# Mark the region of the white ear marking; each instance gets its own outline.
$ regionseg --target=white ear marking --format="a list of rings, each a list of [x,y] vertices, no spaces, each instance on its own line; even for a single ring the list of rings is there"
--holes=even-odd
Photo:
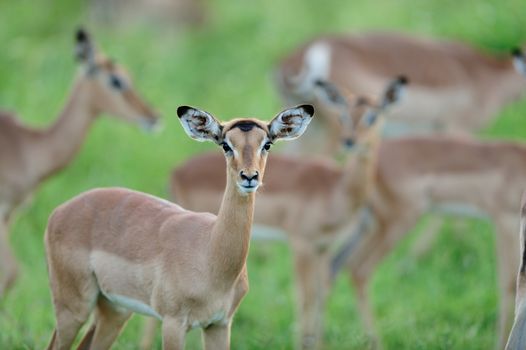
[[[269,125],[269,130],[271,139],[275,139],[292,140],[302,135],[310,122],[314,114],[314,108],[310,105],[301,105],[286,110],[282,112],[271,121]]]
[[[189,106],[181,106],[176,110],[184,130],[192,138],[200,142],[207,141],[212,141],[220,144],[221,140],[222,129],[221,125],[213,116],[208,113]]]

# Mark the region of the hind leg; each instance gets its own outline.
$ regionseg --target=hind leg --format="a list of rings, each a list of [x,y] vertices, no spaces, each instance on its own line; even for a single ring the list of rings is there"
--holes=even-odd
[[[145,324],[143,330],[143,334],[141,339],[140,348],[142,350],[146,350],[151,349],[154,343],[159,321],[157,319],[148,317],[145,321]]]
[[[95,277],[89,269],[87,264],[78,263],[88,257],[71,250],[63,251],[62,254],[50,254],[48,248],[48,265],[50,284],[53,303],[57,324],[56,328],[50,343],[47,349],[70,349],[81,326],[86,322],[94,307],[99,294],[99,289]]]
[[[57,318],[57,325],[47,349],[50,350],[55,350],[70,349],[75,339],[78,332],[89,316],[89,314],[83,319],[72,313],[66,309],[62,309],[56,312]]]
[[[125,324],[130,317],[132,313],[128,311],[123,311],[116,308],[105,298],[102,296],[98,299],[94,323],[94,325],[86,335],[83,340],[82,343],[85,348],[94,349],[109,349],[119,334]]]

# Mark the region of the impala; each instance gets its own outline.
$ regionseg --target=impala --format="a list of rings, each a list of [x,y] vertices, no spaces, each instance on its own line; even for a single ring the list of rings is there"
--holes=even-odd
[[[103,349],[109,348],[132,312],[145,314],[163,321],[163,349],[183,349],[185,333],[192,328],[203,328],[205,349],[229,349],[231,323],[234,314],[248,288],[246,265],[254,209],[255,193],[262,181],[269,149],[274,141],[294,139],[302,134],[312,118],[314,110],[309,104],[281,111],[269,124],[255,119],[238,119],[222,124],[208,113],[188,106],[179,107],[177,112],[186,134],[198,141],[212,141],[223,148],[226,160],[226,170],[222,175],[220,168],[208,174],[205,182],[221,177],[226,189],[217,215],[189,211],[169,202],[146,194],[119,188],[97,189],[82,194],[57,208],[50,217],[45,236],[45,242],[52,295],[57,325],[48,349],[69,349],[83,323],[95,308],[95,317],[92,325],[82,341],[80,348]]]
[[[76,33],[76,46],[75,53],[80,65],[80,71],[72,87],[68,101],[55,123],[46,129],[38,130],[22,125],[12,114],[0,111],[0,227],[0,297],[16,279],[17,265],[14,256],[9,247],[7,226],[12,213],[45,179],[62,169],[71,161],[80,148],[90,126],[97,116],[103,113],[107,113],[133,123],[139,123],[148,128],[153,127],[158,119],[155,112],[142,100],[134,90],[130,78],[124,69],[97,51],[87,32],[80,30]]]
[[[526,279],[526,192],[524,192],[522,197],[520,219],[520,245],[521,259],[519,263],[520,265],[517,277],[516,292],[515,314],[515,318],[513,326],[505,350],[521,350],[526,348]]]
[[[316,95],[315,82],[321,80],[330,81],[340,88],[359,94],[378,94],[392,77],[401,73],[407,76],[411,82],[404,101],[388,111],[385,130],[388,135],[427,133],[473,132],[487,125],[503,107],[520,97],[526,90],[526,66],[524,56],[520,50],[514,50],[512,57],[491,55],[476,50],[463,43],[419,37],[398,33],[365,33],[358,35],[327,35],[307,42],[281,60],[276,67],[276,81],[279,92],[287,103],[313,103],[320,115],[301,140],[288,148],[290,152],[305,154],[321,153],[332,154],[340,148],[341,115],[327,110],[327,104]]]
[[[298,319],[301,323],[300,342],[302,348],[312,348],[319,347],[321,343],[323,308],[324,298],[313,295],[324,294],[330,281],[329,269],[334,243],[345,234],[354,223],[352,218],[364,200],[368,188],[364,184],[369,176],[370,167],[360,165],[374,163],[369,157],[376,155],[373,151],[377,133],[373,130],[379,127],[380,123],[375,123],[377,116],[398,99],[400,90],[406,83],[405,77],[392,81],[379,101],[362,96],[350,96],[345,99],[354,125],[352,138],[356,143],[357,152],[351,152],[343,168],[333,162],[323,159],[299,159],[294,157],[276,156],[269,160],[265,184],[260,193],[255,213],[255,223],[280,228],[287,232],[291,244],[294,260],[298,298]],[[174,198],[188,209],[218,213],[222,192],[221,184],[225,181],[224,177],[210,177],[210,173],[221,173],[224,168],[221,158],[214,154],[207,154],[193,158],[173,171],[171,182],[172,193]],[[328,89],[326,96],[337,102],[343,103],[342,95],[336,96],[330,87],[322,85]],[[142,347],[146,347],[150,344],[146,342]]]

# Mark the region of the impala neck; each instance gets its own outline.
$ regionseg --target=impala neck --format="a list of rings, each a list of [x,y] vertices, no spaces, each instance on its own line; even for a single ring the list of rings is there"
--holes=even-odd
[[[68,101],[55,123],[45,130],[40,133],[35,142],[32,162],[31,167],[34,171],[36,181],[40,181],[65,167],[79,150],[85,138],[90,125],[97,113],[90,103],[90,81],[85,78],[79,78],[75,83]]]
[[[238,278],[245,264],[249,249],[250,234],[253,220],[255,197],[255,193],[245,194],[239,193],[235,180],[231,178],[227,172],[227,183],[221,206],[212,233],[210,249],[210,266],[213,276],[217,277],[216,283],[223,283],[227,286],[231,285],[232,281]]]
[[[367,200],[373,186],[379,146],[380,146],[380,138],[368,143],[354,153],[349,155],[343,168],[339,191],[347,198],[348,204],[347,210],[353,210],[363,206]]]

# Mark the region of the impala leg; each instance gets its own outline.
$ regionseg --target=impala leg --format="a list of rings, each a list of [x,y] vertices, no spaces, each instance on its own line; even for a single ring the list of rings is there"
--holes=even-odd
[[[105,298],[101,296],[98,300],[95,317],[95,329],[91,343],[91,349],[109,349],[119,334],[125,324],[131,315],[131,312],[118,310]],[[86,337],[90,336],[89,331]]]
[[[148,350],[153,348],[153,345],[155,340],[156,332],[158,325],[158,320],[154,318],[148,317],[145,320],[142,337],[141,338],[140,349],[143,350]]]
[[[183,323],[179,319],[168,317],[163,318],[162,326],[163,350],[182,350],[184,349],[186,330]]]
[[[226,350],[230,349],[230,341],[231,321],[226,325],[214,325],[207,328],[203,330],[203,334],[204,350]]]
[[[375,349],[380,349],[382,348],[380,339],[376,331],[375,324],[374,315],[368,296],[368,289],[369,277],[362,278],[359,273],[351,273],[351,278],[353,282],[355,289],[358,309],[363,323],[366,329],[368,337],[369,337],[372,343],[372,347]]]
[[[369,282],[378,263],[392,250],[395,245],[415,223],[417,219],[417,210],[412,209],[407,206],[405,212],[416,215],[410,217],[402,215],[399,213],[392,213],[391,217],[382,219],[377,221],[375,227],[364,236],[365,237],[358,247],[354,256],[351,256],[347,266],[349,275],[356,289],[356,293],[358,308],[364,325],[368,334],[372,341],[374,349],[381,349],[381,341],[375,326],[374,314],[369,302],[367,290]]]
[[[49,350],[69,350],[71,347],[75,339],[78,332],[89,316],[89,313],[83,317],[79,317],[66,308],[62,308],[56,311],[57,322],[57,326],[53,333],[51,340],[47,348]]]
[[[316,247],[304,245],[293,244],[293,248],[296,282],[296,288],[298,304],[298,318],[300,322],[300,349],[318,349],[322,346],[323,328],[323,317],[326,298],[329,287],[329,278],[330,264],[328,254],[316,251]]]
[[[7,223],[0,222],[0,297],[4,296],[9,288],[11,287],[16,279],[18,272],[18,266],[14,255],[9,244]]]
[[[500,298],[498,324],[498,339],[497,348],[502,349],[505,347],[508,335],[512,327],[514,310],[516,287],[516,273],[519,268],[520,254],[517,245],[516,233],[519,221],[515,218],[501,218],[497,224],[497,236],[496,240],[497,256],[498,290],[500,294]]]
[[[90,327],[83,338],[79,344],[77,348],[77,350],[90,350],[93,338],[95,332],[96,326],[95,321]]]
[[[79,261],[88,260],[87,256],[80,254],[68,256],[69,250],[58,258],[48,254],[48,266],[53,303],[57,324],[56,328],[50,343],[47,349],[70,349],[81,326],[85,323],[95,306],[99,291],[95,277],[89,269],[88,264],[78,264]],[[77,263],[69,263],[73,261]]]
[[[443,223],[443,218],[436,215],[431,215],[425,226],[423,231],[421,232],[416,240],[413,244],[412,249],[412,255],[416,257],[421,257],[425,254],[431,250],[437,238]]]

